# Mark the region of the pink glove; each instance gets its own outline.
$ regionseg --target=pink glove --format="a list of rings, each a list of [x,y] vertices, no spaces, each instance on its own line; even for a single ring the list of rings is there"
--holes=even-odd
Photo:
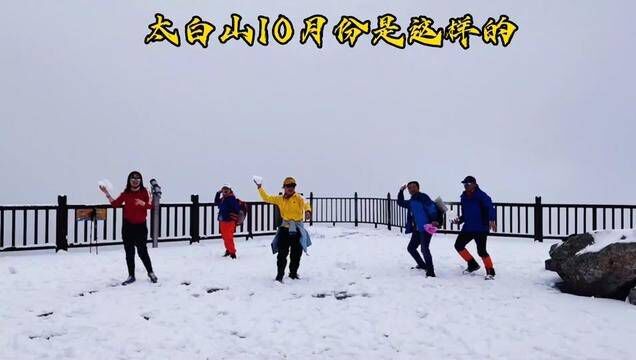
[[[434,226],[431,224],[427,224],[424,226],[424,230],[428,233],[432,235],[436,233],[438,229],[438,228]]]

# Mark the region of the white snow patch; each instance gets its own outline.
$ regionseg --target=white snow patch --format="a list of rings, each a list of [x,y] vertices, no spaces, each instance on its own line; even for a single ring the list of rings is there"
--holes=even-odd
[[[113,186],[111,182],[107,179],[103,179],[98,181],[98,186],[102,186],[105,187],[110,193],[113,189]]]
[[[119,246],[103,247],[97,256],[83,249],[73,249],[65,256],[53,256],[52,252],[0,254],[2,266],[20,269],[15,275],[0,277],[0,359],[307,359],[342,359],[361,358],[384,359],[635,359],[636,348],[629,345],[636,330],[636,307],[619,301],[572,296],[560,292],[553,287],[559,276],[542,268],[552,242],[536,243],[526,239],[490,238],[487,243],[498,273],[496,281],[483,281],[483,270],[476,276],[460,274],[465,264],[453,249],[454,236],[435,235],[431,243],[438,278],[426,278],[423,272],[409,269],[415,264],[406,251],[408,235],[367,227],[313,227],[308,227],[313,236],[312,257],[302,256],[299,281],[286,280],[280,287],[274,281],[276,260],[269,247],[271,236],[251,240],[237,239],[238,259],[223,258],[224,249],[221,241],[204,241],[198,247],[180,243],[164,244],[149,250],[159,283],[149,283],[140,260],[136,259],[137,283],[124,287],[118,285],[126,276],[124,250]],[[477,256],[473,242],[468,249]]]
[[[593,239],[594,237],[594,242],[578,252],[577,251],[577,255],[586,253],[597,252],[610,245],[616,243],[636,243],[636,229],[624,229],[620,230],[610,230],[596,231],[592,233]]]

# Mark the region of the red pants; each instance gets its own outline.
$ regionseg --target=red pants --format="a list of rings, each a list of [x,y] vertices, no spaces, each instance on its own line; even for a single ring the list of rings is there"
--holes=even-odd
[[[236,222],[232,221],[220,221],[219,224],[220,230],[224,243],[226,250],[231,254],[236,254],[236,250],[234,242],[234,235],[236,228]]]

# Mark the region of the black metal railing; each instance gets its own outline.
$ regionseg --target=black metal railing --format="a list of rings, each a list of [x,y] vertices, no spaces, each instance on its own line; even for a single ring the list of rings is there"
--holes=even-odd
[[[66,196],[58,196],[58,205],[0,206],[0,251],[47,249],[65,250],[69,248],[121,244],[120,232],[122,219],[122,209],[115,209],[108,205],[68,205]],[[605,229],[634,228],[636,205],[556,204],[543,204],[538,196],[533,203],[494,203],[497,215],[497,231],[490,234],[495,236],[531,238],[538,242],[544,239],[563,239],[572,234]],[[313,210],[310,225],[315,223],[342,224],[385,226],[390,230],[394,228],[404,229],[408,212],[397,205],[397,201],[388,194],[385,198],[359,197],[356,192],[353,197],[315,197],[311,192],[308,198]],[[155,221],[159,222],[158,242],[187,241],[192,242],[221,238],[216,221],[218,210],[217,205],[209,202],[199,203],[198,195],[193,195],[189,203],[161,203],[159,217],[150,216],[150,229]],[[261,202],[248,202],[249,213],[244,223],[237,228],[237,236],[249,238],[256,236],[274,234],[280,221],[280,214],[275,206]],[[101,209],[106,211],[105,219],[98,221],[76,220],[78,211],[88,209]],[[459,233],[460,228],[445,218],[438,232],[449,234]],[[455,201],[446,204],[457,216],[461,215],[461,205]]]

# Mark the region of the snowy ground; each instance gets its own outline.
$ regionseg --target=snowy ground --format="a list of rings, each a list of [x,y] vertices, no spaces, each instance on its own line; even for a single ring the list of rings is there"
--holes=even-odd
[[[164,245],[150,252],[160,283],[150,284],[137,258],[138,282],[128,287],[110,286],[126,278],[122,247],[102,248],[98,256],[77,249],[67,254],[0,254],[0,359],[220,359],[343,358],[404,359],[636,359],[636,348],[631,342],[636,334],[636,306],[613,300],[578,297],[561,293],[552,287],[558,275],[542,270],[550,243],[536,244],[530,240],[491,238],[488,245],[498,273],[496,281],[484,281],[482,276],[461,275],[462,263],[452,247],[453,238],[435,235],[432,245],[438,278],[425,278],[423,273],[409,268],[414,264],[405,249],[408,240],[403,234],[370,228],[314,227],[311,254],[302,258],[299,281],[286,280],[285,285],[274,285],[275,259],[269,248],[270,238],[237,241],[239,260],[222,258],[222,244],[215,240],[198,245]]]

